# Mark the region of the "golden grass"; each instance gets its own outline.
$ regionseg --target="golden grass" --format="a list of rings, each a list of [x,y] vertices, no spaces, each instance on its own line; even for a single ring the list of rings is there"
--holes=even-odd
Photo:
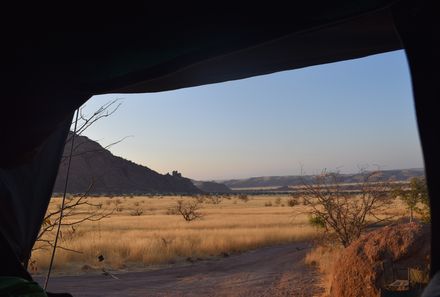
[[[320,273],[321,277],[320,282],[320,286],[324,289],[323,296],[329,296],[333,275],[335,262],[337,260],[342,249],[340,246],[323,246],[319,245],[314,248],[309,252],[307,254],[305,258],[305,263],[316,267]]]
[[[94,203],[101,203],[104,210],[121,208],[109,217],[96,222],[83,222],[70,237],[66,230],[59,245],[77,251],[81,253],[57,250],[54,268],[56,272],[65,272],[72,273],[81,272],[81,267],[85,266],[98,268],[103,266],[113,269],[143,269],[149,265],[185,262],[189,256],[194,259],[215,257],[222,253],[240,252],[265,246],[312,239],[320,232],[308,224],[307,206],[299,205],[292,207],[287,206],[288,196],[251,196],[247,203],[233,196],[229,199],[223,199],[220,204],[203,203],[203,218],[197,221],[187,222],[179,215],[169,215],[166,211],[180,199],[193,199],[189,197],[171,196],[160,196],[144,197],[94,197],[88,199]],[[324,274],[323,282],[326,283],[325,275],[331,275],[331,262],[335,258],[332,252],[318,247],[307,256],[306,262],[316,264]],[[38,250],[32,256],[40,273],[47,269],[50,257],[50,251]],[[386,216],[401,216],[406,212],[401,200],[397,200],[381,215]],[[50,211],[56,209],[61,203],[60,198],[53,198],[49,207]],[[91,211],[89,206],[80,206],[77,217],[81,217]],[[133,209],[142,209],[144,213],[140,216],[132,216]],[[102,264],[97,261],[99,254],[106,258]]]
[[[109,197],[88,198],[95,203],[102,203],[104,209],[113,209],[117,204],[123,211],[116,212],[109,217],[97,222],[86,222],[77,227],[72,237],[63,236],[59,245],[82,253],[75,253],[57,249],[54,271],[71,273],[80,272],[84,264],[95,268],[103,264],[106,268],[121,269],[127,267],[133,269],[155,264],[165,264],[183,262],[189,257],[196,259],[214,257],[222,253],[240,252],[264,246],[311,239],[317,235],[318,231],[309,225],[305,206],[300,205],[292,208],[287,206],[287,196],[252,196],[247,203],[235,198],[225,199],[219,204],[204,203],[202,208],[203,218],[197,221],[187,222],[179,215],[167,215],[167,209],[175,205],[178,199],[193,199],[188,197],[167,196],[163,197]],[[32,257],[40,272],[47,269],[50,257],[50,251],[35,251]],[[53,198],[49,209],[55,209],[61,202],[59,198]],[[142,216],[132,216],[131,211],[139,207],[144,211]],[[79,210],[83,215],[89,211],[90,207],[82,206]],[[98,262],[96,257],[102,254],[105,258],[104,264]],[[267,202],[271,202],[273,206],[267,208]],[[276,199],[281,197],[281,201],[278,206]]]

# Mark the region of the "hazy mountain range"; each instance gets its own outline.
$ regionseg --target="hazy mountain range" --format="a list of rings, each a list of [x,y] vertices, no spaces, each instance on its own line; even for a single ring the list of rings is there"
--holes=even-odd
[[[231,189],[250,188],[282,187],[301,185],[304,178],[306,179],[312,176],[291,175],[293,176],[271,176],[255,177],[243,179],[220,180],[216,182],[222,183]],[[425,175],[424,169],[418,168],[413,169],[385,170],[380,172],[380,176],[377,181],[407,181],[413,177],[420,177]],[[348,183],[356,183],[362,181],[362,174],[357,173],[355,174],[343,174],[343,182]]]
[[[232,190],[228,187],[225,184],[211,181],[200,181],[192,180],[193,184],[199,188],[201,190],[207,193],[221,193],[223,194],[232,192]]]
[[[137,194],[158,193],[162,194],[171,193],[191,194],[202,193],[229,193],[235,190],[250,188],[270,188],[281,191],[289,190],[288,186],[302,185],[301,179],[311,177],[298,175],[288,176],[268,176],[216,181],[197,181],[186,178],[176,171],[171,174],[161,174],[147,167],[114,155],[98,143],[84,136],[76,136],[69,178],[67,193],[85,193],[88,189],[90,194]],[[413,177],[424,176],[424,169],[404,169],[402,170],[388,170],[382,171],[379,180],[384,181],[406,181]],[[54,188],[54,194],[63,192],[65,182],[67,165],[67,158],[63,157]],[[345,183],[355,183],[362,180],[361,174],[343,174]],[[67,156],[70,150],[70,142],[67,143],[63,156]],[[68,139],[71,139],[71,132]]]

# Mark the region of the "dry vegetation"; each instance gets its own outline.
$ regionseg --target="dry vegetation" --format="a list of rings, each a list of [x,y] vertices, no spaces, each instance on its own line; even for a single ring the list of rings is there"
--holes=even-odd
[[[315,247],[311,251],[307,253],[305,260],[306,264],[313,266],[320,272],[321,277],[320,286],[324,289],[323,296],[328,297],[335,273],[338,268],[336,264],[341,254],[344,250],[343,246],[332,241],[324,240],[322,238],[315,243]],[[382,211],[379,215],[380,218],[390,217],[395,220],[399,220],[403,222],[408,222],[408,212],[406,204],[399,199],[394,199],[387,209]],[[420,215],[416,215],[417,219],[421,220],[424,218]],[[379,224],[378,226],[371,228],[371,230],[383,227]]]
[[[190,197],[170,196],[152,196],[148,197],[104,197],[90,198],[94,204],[101,204],[103,209],[116,210],[110,216],[96,222],[88,221],[76,227],[74,231],[66,229],[60,240],[60,245],[75,252],[58,249],[54,266],[56,272],[79,273],[86,268],[98,268],[103,266],[107,269],[143,269],[149,265],[178,263],[213,257],[253,249],[264,246],[313,239],[320,231],[308,224],[307,206],[301,204],[289,208],[289,196],[250,196],[245,198],[237,196],[223,197],[218,204],[216,199],[204,199],[198,211],[203,215],[197,220],[187,222],[180,214],[173,211],[179,200],[195,199]],[[32,256],[33,264],[40,273],[47,268],[50,254],[48,250],[36,250]],[[86,204],[77,210],[77,217],[86,215],[91,210]],[[53,198],[49,210],[55,210],[60,203],[60,198]],[[100,263],[97,258],[104,255],[104,261]],[[67,220],[75,219],[74,215]]]
[[[360,189],[360,193],[347,195],[341,191],[341,185],[338,180],[339,175],[334,173],[318,175],[315,182],[310,185],[303,194],[304,200],[311,208],[311,215],[310,223],[325,231],[319,243],[315,244],[315,248],[307,254],[305,260],[307,264],[316,266],[321,273],[322,279],[321,284],[327,296],[330,292],[330,287],[343,288],[341,283],[346,283],[346,280],[335,281],[336,275],[340,274],[340,263],[346,261],[346,252],[356,243],[360,246],[356,249],[356,253],[360,251],[362,247],[361,238],[368,238],[375,234],[384,242],[388,239],[384,234],[389,231],[390,224],[398,219],[402,219],[397,225],[393,224],[398,231],[401,227],[401,223],[408,219],[408,208],[410,223],[415,217],[419,221],[429,222],[429,218],[426,214],[429,209],[426,185],[423,179],[414,178],[408,185],[398,185],[391,183],[379,183],[371,182],[367,177],[375,175],[365,175],[367,179]],[[358,259],[353,259],[348,265],[348,271],[357,265]],[[365,233],[386,225],[387,227],[378,229],[374,232]],[[369,263],[369,265],[381,265],[384,263]],[[378,239],[371,244],[376,248]],[[371,256],[379,262],[379,256]],[[420,234],[412,234],[411,236],[419,236]],[[385,246],[392,243],[387,242]],[[419,208],[419,204],[424,205]]]
[[[320,285],[324,290],[324,296],[326,296],[330,293],[329,290],[330,289],[334,272],[334,265],[343,247],[339,246],[330,246],[318,245],[306,255],[305,263],[316,267],[320,273],[321,276]]]

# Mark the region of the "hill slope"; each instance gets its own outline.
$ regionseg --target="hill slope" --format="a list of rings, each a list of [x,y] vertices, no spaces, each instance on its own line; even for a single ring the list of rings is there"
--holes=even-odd
[[[116,156],[96,142],[84,136],[75,136],[75,150],[73,155],[69,177],[68,193],[83,193],[92,185],[90,193],[99,194],[126,194],[130,193],[134,194],[153,193],[200,193],[199,189],[193,185],[189,179],[183,177],[175,171],[173,175],[167,174],[163,175],[146,167]],[[61,163],[54,189],[55,194],[63,192],[66,174],[67,164],[67,158]],[[68,142],[63,155],[67,157],[70,147],[70,142]]]
[[[197,187],[204,192],[216,194],[216,193],[221,194],[231,193],[233,191],[225,185],[221,183],[212,182],[206,181],[198,181],[192,180],[193,184]]]

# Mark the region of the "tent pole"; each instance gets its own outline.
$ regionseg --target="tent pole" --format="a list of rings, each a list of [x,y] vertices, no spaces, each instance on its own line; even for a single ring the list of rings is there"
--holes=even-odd
[[[76,113],[74,127],[71,143],[70,153],[69,156],[65,182],[63,195],[60,213],[59,222],[57,228],[57,230],[53,248],[50,262],[46,278],[45,280],[44,289],[45,290],[47,289],[48,283],[53,265],[56,249],[60,231],[63,215],[65,203],[67,189],[70,169],[72,156],[73,154],[74,143],[77,127],[78,118],[79,112],[79,107],[76,111]]]

